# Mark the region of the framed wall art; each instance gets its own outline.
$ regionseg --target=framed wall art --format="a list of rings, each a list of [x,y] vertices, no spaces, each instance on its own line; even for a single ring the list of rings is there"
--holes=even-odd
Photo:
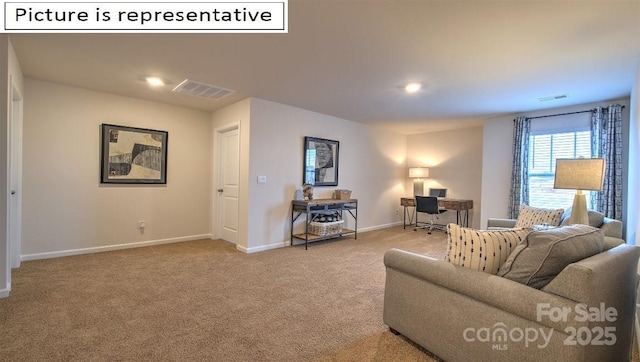
[[[339,141],[335,141],[326,139],[311,137],[305,137],[304,142],[304,149],[303,184],[310,184],[316,186],[338,186]]]
[[[101,183],[124,184],[166,184],[168,132],[155,130],[106,124],[102,124],[101,135]]]

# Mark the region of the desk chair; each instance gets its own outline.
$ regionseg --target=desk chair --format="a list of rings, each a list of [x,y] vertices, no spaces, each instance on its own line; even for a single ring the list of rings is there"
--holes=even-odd
[[[438,219],[438,215],[447,211],[446,209],[440,209],[438,203],[437,197],[425,196],[416,196],[416,226],[413,231],[417,231],[420,227],[420,229],[427,229],[429,235],[433,229],[438,229],[446,232],[446,226],[434,224],[434,219]],[[430,222],[418,222],[418,213],[425,213],[430,215]]]

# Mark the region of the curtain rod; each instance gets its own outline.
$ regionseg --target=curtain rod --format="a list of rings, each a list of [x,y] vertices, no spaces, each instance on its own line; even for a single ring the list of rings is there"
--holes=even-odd
[[[593,109],[581,111],[572,112],[557,114],[548,115],[542,116],[532,117],[528,117],[526,118],[533,119],[544,118],[551,117],[568,115],[584,113],[589,113],[593,112],[597,110],[597,108],[593,108]],[[626,108],[625,107],[623,104],[622,109]]]

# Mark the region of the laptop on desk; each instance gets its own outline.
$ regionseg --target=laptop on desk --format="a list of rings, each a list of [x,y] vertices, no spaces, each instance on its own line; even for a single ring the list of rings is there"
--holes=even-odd
[[[439,201],[440,200],[446,198],[447,189],[445,188],[430,188],[429,191],[429,196],[433,197],[437,197]],[[439,207],[440,210],[445,210],[445,208],[443,207]]]
[[[446,198],[447,190],[446,188],[430,188],[429,191],[429,196],[434,197],[438,197],[436,198],[441,199]]]

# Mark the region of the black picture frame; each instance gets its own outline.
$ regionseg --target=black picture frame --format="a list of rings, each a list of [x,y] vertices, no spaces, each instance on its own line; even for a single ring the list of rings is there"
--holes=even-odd
[[[339,141],[330,140],[321,138],[305,136],[304,141],[304,150],[303,157],[304,161],[303,170],[303,184],[310,184],[316,186],[338,186],[339,156]]]
[[[167,184],[167,160],[168,132],[156,130],[108,124],[101,124],[101,183],[106,184]]]

